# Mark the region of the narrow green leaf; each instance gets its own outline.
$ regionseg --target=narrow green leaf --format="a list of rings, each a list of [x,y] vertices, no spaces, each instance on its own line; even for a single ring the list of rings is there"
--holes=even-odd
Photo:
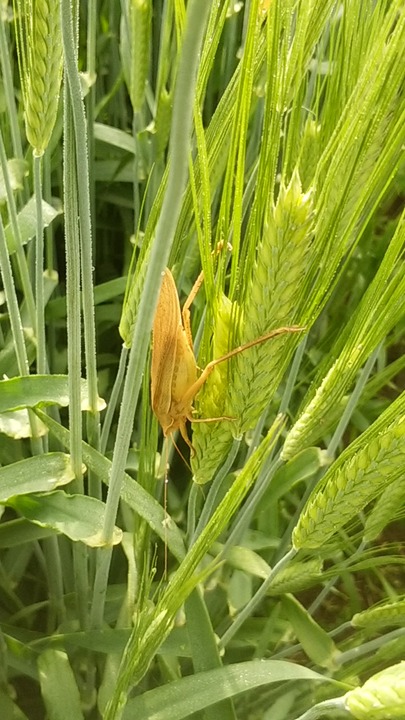
[[[66,407],[69,403],[68,380],[68,376],[62,375],[36,375],[32,376],[17,377],[0,381],[0,413],[28,407],[32,408],[55,404]],[[82,405],[83,410],[87,409],[88,405],[88,397],[87,382],[83,379],[81,383]],[[105,401],[99,398],[98,410],[102,410],[105,406]]]
[[[303,648],[310,659],[319,666],[331,669],[334,665],[339,652],[331,638],[311,616],[307,610],[291,595],[283,597],[283,605],[286,610],[288,618]]]
[[[68,495],[60,490],[45,495],[33,494],[11,498],[8,503],[25,518],[39,525],[57,530],[74,541],[80,541],[91,547],[99,547],[103,546],[102,534],[104,518],[105,504],[95,498],[79,495]],[[115,526],[113,545],[120,543],[122,536],[122,531]]]
[[[81,708],[80,694],[67,654],[58,650],[47,650],[38,658],[38,666],[41,689],[42,696],[47,710],[47,717],[51,720],[85,720]]]
[[[131,155],[135,153],[135,146],[132,135],[120,129],[96,122],[94,125],[94,137],[98,140],[131,154]]]
[[[234,697],[240,693],[277,682],[284,682],[294,680],[304,680],[331,681],[317,673],[299,665],[282,661],[266,660],[245,662],[198,674],[192,677],[187,677],[159,688],[147,692],[133,700],[129,701],[124,712],[124,720],[130,720],[135,717],[139,720],[180,720],[187,717],[193,713],[208,707],[226,698]]]
[[[37,492],[47,492],[61,485],[65,485],[75,479],[70,463],[70,456],[60,452],[55,452],[44,455],[35,456],[6,466],[0,469],[0,503],[7,503],[12,497]]]
[[[28,173],[28,165],[26,161],[14,158],[8,160],[7,165],[9,181],[11,185],[12,190],[21,190],[23,187],[23,182],[24,178]],[[3,173],[0,167],[0,205],[6,201],[7,197]]]
[[[185,553],[182,535],[174,522],[167,523],[167,515],[161,505],[126,472],[123,477],[123,483],[121,497],[140,517],[144,518],[150,526],[168,547],[175,557],[180,561],[184,558]],[[111,469],[111,462],[106,458],[83,441],[82,443],[83,459],[86,464],[104,483],[109,484]],[[70,432],[41,411],[35,412],[47,426],[55,437],[68,449],[70,443]]]
[[[27,716],[22,712],[14,702],[10,696],[0,689],[0,705],[2,713],[2,720],[28,720]]]
[[[100,284],[94,288],[94,302],[96,306],[116,299],[123,295],[125,290],[127,279],[125,276]],[[62,318],[66,318],[66,297],[58,297],[48,302],[46,310],[46,317],[52,321]]]
[[[35,198],[32,197],[18,214],[17,219],[20,232],[20,236],[22,244],[26,244],[29,240],[35,236],[37,229],[37,215],[36,211]],[[62,213],[62,207],[57,208],[42,200],[42,218],[44,227],[48,227],[56,217]],[[8,249],[10,254],[14,253],[17,249],[11,223],[5,227],[5,232]]]
[[[11,339],[0,352],[0,377],[12,377],[18,374],[18,366],[16,354],[16,348],[14,343]],[[28,361],[29,365],[31,365],[35,358],[36,354],[36,344],[32,332],[25,330],[24,331],[24,338]]]
[[[264,579],[269,575],[271,568],[261,556],[253,550],[247,547],[235,545],[229,549],[226,555],[226,561],[233,567],[256,577]],[[221,545],[218,544],[218,550],[221,551]]]
[[[28,631],[19,632],[19,638],[13,636],[4,632],[3,636],[7,647],[7,651],[9,659],[9,663],[19,675],[23,675],[35,681],[38,680],[37,662],[38,656],[38,652],[32,648],[29,641],[32,639],[33,633]],[[35,639],[38,635],[34,633]]]
[[[32,437],[33,431],[32,425],[30,421],[29,414],[26,409],[22,409],[3,413],[0,413],[0,432],[12,438],[17,439]],[[38,420],[38,421],[35,427],[35,437],[43,437],[47,432],[45,425]]]
[[[15,547],[17,547],[26,543],[33,543],[33,542],[55,534],[55,531],[35,525],[23,518],[19,518],[11,521],[0,523],[0,549]]]
[[[216,638],[206,604],[202,595],[196,588],[188,598],[185,604],[186,622],[187,632],[193,665],[196,674],[222,667],[222,663]],[[219,717],[223,720],[236,720],[232,704],[227,698],[214,706],[214,707],[207,709],[204,715],[204,720],[215,720]]]
[[[309,447],[299,453],[278,469],[273,478],[265,497],[263,509],[268,505],[272,506],[283,496],[287,495],[294,486],[300,482],[307,482],[316,475],[319,470],[332,462],[326,452],[316,447]]]

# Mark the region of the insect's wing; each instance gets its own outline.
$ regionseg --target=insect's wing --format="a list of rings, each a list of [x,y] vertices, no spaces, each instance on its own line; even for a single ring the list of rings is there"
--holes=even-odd
[[[166,268],[163,276],[161,288],[153,325],[153,339],[151,373],[151,400],[152,408],[160,423],[164,428],[164,417],[170,409],[172,390],[172,381],[176,358],[177,333],[181,323],[181,313],[177,291],[171,271]]]
[[[177,332],[176,355],[176,363],[173,372],[171,387],[172,411],[189,416],[191,412],[192,401],[195,394],[191,391],[197,379],[197,366],[193,350],[190,346],[187,334],[183,327],[179,327]]]

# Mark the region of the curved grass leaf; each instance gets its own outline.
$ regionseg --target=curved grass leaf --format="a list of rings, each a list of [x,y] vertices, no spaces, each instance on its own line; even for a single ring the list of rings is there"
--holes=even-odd
[[[32,522],[41,526],[51,528],[60,532],[74,541],[80,541],[91,547],[103,547],[102,531],[103,529],[105,504],[95,498],[79,495],[69,495],[61,491],[56,491],[48,494],[32,494],[14,497],[9,500],[7,504],[13,507],[21,515]],[[122,532],[119,528],[115,527],[112,543],[117,544],[121,541]]]
[[[10,158],[7,163],[8,175],[12,190],[21,190],[23,187],[23,181],[28,171],[28,166],[26,161],[15,158]],[[6,200],[7,196],[3,172],[0,167],[0,204],[3,204]]]
[[[38,658],[38,666],[41,689],[41,693],[50,718],[58,718],[58,720],[83,720],[84,716],[81,709],[81,701],[79,689],[72,669],[69,662],[67,654],[57,650],[47,650]]]
[[[62,406],[69,406],[68,376],[64,375],[36,375],[30,376],[16,377],[0,381],[0,413],[26,408],[41,407],[54,404]],[[88,397],[87,382],[82,379],[81,384],[82,410],[88,409]],[[105,407],[105,402],[99,397],[98,404],[98,409],[101,410]]]
[[[44,455],[32,457],[6,466],[0,469],[0,503],[6,503],[13,497],[38,492],[48,492],[61,485],[65,485],[74,479],[74,474],[70,464],[70,456],[59,452],[55,452]]]
[[[124,472],[121,497],[139,516],[143,518],[163,541],[178,560],[182,560],[185,553],[183,539],[181,533],[174,522],[167,523],[167,515],[160,504],[128,474]],[[111,462],[83,441],[82,445],[83,459],[87,466],[91,470],[108,485],[111,471]],[[70,432],[41,411],[37,409],[36,414],[47,426],[52,433],[67,449],[70,443]]]
[[[266,660],[241,663],[198,674],[192,677],[187,677],[150,691],[128,702],[123,718],[127,720],[135,717],[139,720],[180,720],[199,710],[206,708],[227,698],[234,697],[240,693],[277,682],[304,680],[315,680],[325,682],[326,678],[313,671],[299,665],[282,661]]]
[[[37,230],[37,216],[35,202],[35,198],[32,197],[24,207],[19,212],[17,218],[20,233],[20,237],[22,244],[26,244],[30,239],[34,237]],[[55,207],[42,200],[42,216],[44,227],[48,227],[56,217],[62,213],[62,208]],[[17,249],[11,224],[5,227],[5,234],[9,252],[10,254],[15,253]]]
[[[22,409],[3,413],[0,413],[0,432],[7,436],[17,440],[24,438],[32,437],[33,431],[29,416],[28,410]],[[35,435],[37,438],[45,435],[47,431],[43,423],[38,421],[35,427]]]

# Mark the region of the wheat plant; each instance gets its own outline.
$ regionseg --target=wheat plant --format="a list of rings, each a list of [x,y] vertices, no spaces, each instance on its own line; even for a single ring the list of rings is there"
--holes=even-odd
[[[80,720],[177,720],[194,716],[208,720],[309,720],[341,717],[374,720],[403,716],[404,692],[404,370],[405,16],[402,0],[206,0],[97,0],[16,0],[2,3],[0,14],[0,265],[1,272],[0,361],[0,715],[6,718]],[[199,281],[190,310],[192,337],[176,325],[173,341],[159,346],[159,363],[150,364],[151,333],[164,268],[170,267],[176,284],[167,324]],[[151,373],[162,371],[160,410],[170,416],[179,394],[189,398],[181,434],[162,431],[151,407]]]

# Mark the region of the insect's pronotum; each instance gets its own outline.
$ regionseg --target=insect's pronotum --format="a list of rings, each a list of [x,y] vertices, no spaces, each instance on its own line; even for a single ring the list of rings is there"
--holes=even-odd
[[[193,415],[193,401],[196,395],[213,370],[215,366],[252,347],[284,333],[304,331],[304,327],[292,326],[278,328],[254,340],[232,350],[219,358],[212,360],[199,375],[196,360],[194,354],[190,323],[190,307],[203,281],[203,273],[199,275],[181,311],[176,286],[171,272],[167,267],[163,274],[162,283],[153,326],[153,337],[151,379],[151,396],[152,408],[161,426],[166,438],[178,429],[193,454],[194,450],[188,435],[186,426],[187,420],[194,422],[209,422],[233,418],[203,418],[196,420]]]

